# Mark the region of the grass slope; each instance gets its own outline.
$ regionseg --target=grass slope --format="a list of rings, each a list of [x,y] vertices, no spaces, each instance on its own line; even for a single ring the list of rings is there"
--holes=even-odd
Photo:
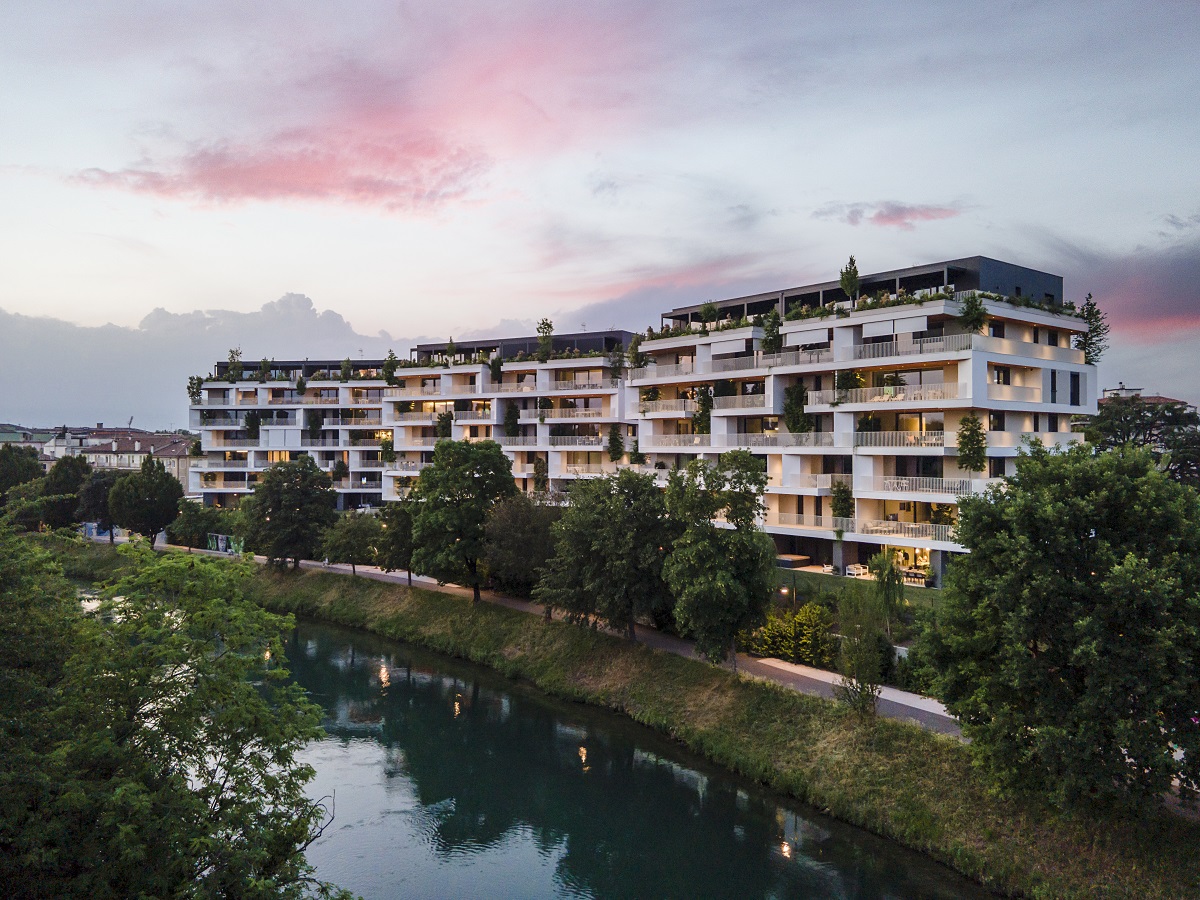
[[[888,720],[862,725],[836,705],[602,634],[487,604],[474,605],[456,596],[327,573],[274,574],[263,571],[256,576],[250,592],[271,609],[365,629],[489,666],[555,695],[616,710],[669,735],[720,764],[829,812],[833,816],[921,850],[998,891],[1041,898],[1172,898],[1200,896],[1200,825],[1166,813],[1137,821],[1056,812],[1031,802],[993,798],[971,767],[967,749],[959,742]]]

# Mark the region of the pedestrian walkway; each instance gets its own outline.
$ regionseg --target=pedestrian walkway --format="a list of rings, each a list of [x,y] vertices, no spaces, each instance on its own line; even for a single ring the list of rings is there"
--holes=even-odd
[[[737,669],[741,674],[783,686],[811,696],[833,699],[840,674],[770,658],[761,658],[738,652],[736,661]],[[882,689],[876,710],[882,716],[915,724],[934,732],[961,738],[960,725],[938,700],[886,686]],[[636,628],[637,640],[649,647],[688,658],[699,658],[691,641],[641,625]],[[544,608],[537,603],[484,590],[480,593],[483,601],[534,615],[544,616]],[[471,589],[451,584],[439,585],[434,578],[415,574],[411,576],[413,586],[472,599]],[[385,572],[375,566],[356,566],[356,576],[384,582],[406,585],[409,579],[408,573],[401,571]],[[351,575],[351,566],[344,564],[326,564],[319,561],[301,561],[301,569]],[[229,556],[215,551],[192,550],[205,555]],[[266,557],[254,556],[256,562],[266,564]],[[170,546],[170,549],[185,551],[184,547]]]

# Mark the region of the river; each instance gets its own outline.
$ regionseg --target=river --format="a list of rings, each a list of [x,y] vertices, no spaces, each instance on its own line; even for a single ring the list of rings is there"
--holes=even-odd
[[[307,853],[319,876],[373,900],[428,898],[668,897],[689,898],[982,898],[991,895],[924,857],[827,817],[719,769],[652,731],[606,711],[555,700],[485,669],[364,633],[301,623],[289,639],[288,656],[294,677],[325,710],[326,737],[307,747],[301,757],[317,770],[309,792],[332,800],[336,818]]]

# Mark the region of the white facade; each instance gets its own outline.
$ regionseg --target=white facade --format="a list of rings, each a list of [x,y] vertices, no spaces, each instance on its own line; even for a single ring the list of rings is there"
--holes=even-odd
[[[713,459],[724,450],[742,448],[764,457],[769,477],[765,529],[783,553],[841,565],[863,561],[881,546],[893,547],[909,565],[941,567],[944,552],[963,550],[949,538],[957,499],[1012,471],[1012,462],[1026,436],[1059,445],[1072,441],[1071,416],[1097,412],[1096,371],[1071,344],[1085,326],[1076,316],[988,300],[989,334],[965,334],[957,321],[959,302],[941,299],[782,323],[783,352],[763,354],[761,327],[726,328],[643,341],[647,366],[618,372],[604,356],[505,362],[498,381],[484,362],[399,368],[390,387],[375,362],[355,364],[352,379],[341,382],[337,362],[312,364],[328,370],[308,379],[304,395],[295,391],[295,374],[280,363],[267,381],[207,381],[190,423],[201,432],[204,456],[192,465],[190,491],[222,506],[249,492],[263,468],[306,452],[326,469],[343,462],[349,476],[335,483],[344,507],[377,504],[400,497],[432,457],[438,415],[451,412],[453,439],[495,440],[506,450],[520,488],[533,490],[535,467],[544,464],[551,490],[562,490],[572,479],[609,473],[627,465],[635,438],[648,461],[642,469],[660,474],[693,458]],[[961,418],[973,411],[987,430],[989,469],[979,474],[958,467],[956,437]],[[785,390],[799,382],[807,388],[812,431],[790,435],[782,423]],[[835,520],[830,509],[831,486],[840,480],[854,489],[854,516]],[[698,433],[694,420],[697,388],[715,388],[709,433]],[[606,445],[615,422],[627,451],[620,463],[610,461]],[[834,388],[838,371],[857,371],[865,386],[849,391]],[[245,415],[253,411],[261,418],[258,437],[250,438]],[[391,439],[397,459],[384,462],[382,440]]]

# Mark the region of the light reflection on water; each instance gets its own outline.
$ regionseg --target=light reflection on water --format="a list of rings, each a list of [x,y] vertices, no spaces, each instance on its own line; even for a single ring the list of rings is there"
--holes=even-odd
[[[808,811],[697,759],[667,740],[610,713],[555,701],[484,670],[362,633],[303,624],[293,634],[287,653],[295,677],[325,709],[328,737],[308,747],[302,757],[318,771],[310,792],[335,799],[336,820],[308,852],[320,876],[374,900],[453,897],[733,897],[940,898],[989,896],[979,889],[916,854]]]

